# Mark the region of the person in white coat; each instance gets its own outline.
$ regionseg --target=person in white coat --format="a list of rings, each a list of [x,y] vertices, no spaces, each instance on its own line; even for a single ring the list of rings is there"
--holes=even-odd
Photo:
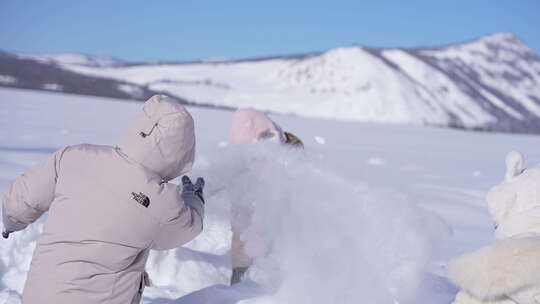
[[[523,156],[517,152],[509,152],[506,158],[506,171],[505,180],[500,184],[493,187],[487,194],[488,210],[494,222],[495,232],[495,241],[489,245],[450,261],[448,268],[450,280],[462,289],[456,297],[454,304],[540,304],[540,166],[523,170]]]

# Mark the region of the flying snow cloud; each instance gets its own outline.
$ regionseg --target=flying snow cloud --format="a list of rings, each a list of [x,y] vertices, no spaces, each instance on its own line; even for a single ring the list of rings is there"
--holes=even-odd
[[[413,303],[425,269],[430,257],[431,243],[429,234],[426,230],[426,215],[408,202],[406,197],[393,191],[371,188],[364,184],[356,184],[342,178],[304,151],[285,149],[269,143],[254,146],[230,147],[220,152],[219,160],[201,167],[199,172],[208,177],[209,193],[208,204],[210,217],[225,218],[229,216],[224,206],[233,203],[252,211],[251,219],[242,224],[244,232],[240,237],[245,241],[247,253],[256,259],[249,276],[269,293],[271,299],[280,303],[352,303],[357,301],[376,303]],[[212,214],[213,205],[218,206],[220,215]],[[254,298],[247,303],[259,303],[260,299]]]

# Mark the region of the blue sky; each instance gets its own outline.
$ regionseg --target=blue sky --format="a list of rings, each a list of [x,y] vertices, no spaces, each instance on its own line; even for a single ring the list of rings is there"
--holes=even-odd
[[[407,47],[437,45],[463,41],[497,32],[513,32],[540,55],[540,0],[491,0],[447,1],[443,0],[375,1],[283,1],[279,0],[265,1],[197,1],[177,0],[143,1],[101,0],[85,1],[63,0],[1,0],[0,5],[0,49],[21,53],[50,53],[69,52],[99,55],[109,55],[130,60],[188,60],[217,57],[244,58],[268,55],[310,52],[357,44],[378,47],[401,46]]]

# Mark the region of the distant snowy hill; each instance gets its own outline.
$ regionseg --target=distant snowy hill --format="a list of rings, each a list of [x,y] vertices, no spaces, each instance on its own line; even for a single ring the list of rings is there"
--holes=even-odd
[[[26,59],[30,59],[45,63],[69,64],[96,67],[105,67],[118,66],[122,65],[126,63],[125,61],[108,56],[94,56],[78,54],[65,53],[63,54],[37,54],[19,55],[20,58]]]
[[[153,95],[162,92],[151,90],[145,87],[123,81],[96,76],[90,76],[70,71],[59,66],[57,62],[48,61],[43,58],[38,60],[10,54],[0,51],[0,87],[10,87],[14,88],[53,91],[84,95],[103,96],[124,99],[145,100]],[[177,98],[180,102],[187,103],[184,99]],[[58,58],[66,59],[66,57],[59,56]],[[73,61],[67,61],[74,65]]]
[[[186,99],[193,103],[230,107],[248,107],[276,113],[344,120],[425,125],[494,131],[540,133],[540,58],[514,35],[503,33],[481,38],[470,42],[434,48],[394,49],[379,49],[357,46],[339,48],[320,53],[241,60],[204,61],[185,63],[155,63],[111,65],[82,64],[66,59],[56,59],[56,63],[64,69],[89,76],[114,79]]]

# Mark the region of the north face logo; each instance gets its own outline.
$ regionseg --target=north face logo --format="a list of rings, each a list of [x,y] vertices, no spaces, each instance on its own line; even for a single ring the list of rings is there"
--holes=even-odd
[[[140,191],[137,195],[135,192],[132,192],[133,199],[143,206],[147,208],[148,208],[150,204],[150,200],[146,195],[141,192]]]

